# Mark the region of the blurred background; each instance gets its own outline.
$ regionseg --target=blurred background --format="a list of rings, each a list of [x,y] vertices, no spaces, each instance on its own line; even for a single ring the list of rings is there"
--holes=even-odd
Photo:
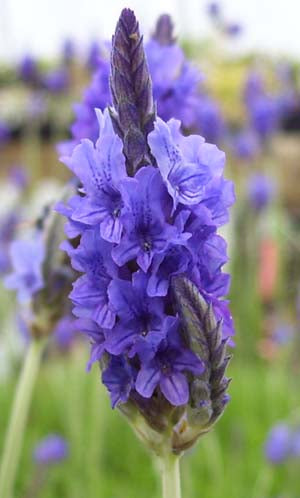
[[[110,101],[108,90],[109,44],[120,10],[126,6],[134,8],[147,42],[153,34],[158,16],[163,13],[171,13],[175,26],[176,41],[184,53],[179,66],[167,68],[168,91],[177,97],[190,92],[192,83],[184,83],[183,68],[191,67],[198,76],[193,81],[193,98],[197,104],[193,116],[180,110],[181,101],[170,110],[157,84],[158,111],[167,120],[177,108],[185,134],[197,132],[227,152],[226,176],[234,180],[237,200],[224,231],[230,257],[226,270],[233,274],[229,298],[236,329],[234,358],[228,370],[233,379],[230,389],[231,401],[221,421],[182,461],[183,495],[190,498],[300,498],[300,407],[299,384],[300,362],[300,72],[299,3],[295,1],[248,0],[211,2],[196,0],[113,1],[89,0],[80,3],[69,0],[0,0],[0,275],[4,277],[11,271],[9,247],[12,240],[35,221],[46,203],[55,201],[70,175],[58,159],[76,142],[93,133],[93,108],[106,106]],[[72,498],[160,496],[160,484],[150,457],[139,443],[119,413],[111,410],[108,398],[102,387],[97,366],[89,373],[85,372],[89,346],[72,328],[72,321],[59,323],[45,354],[34,395],[18,479],[16,497]],[[12,294],[0,284],[0,450],[2,446],[18,374],[26,346],[27,335]],[[34,456],[36,445],[49,434],[58,434],[69,448],[43,466],[43,473]],[[159,81],[160,75],[155,75],[155,64],[149,62],[154,81]]]

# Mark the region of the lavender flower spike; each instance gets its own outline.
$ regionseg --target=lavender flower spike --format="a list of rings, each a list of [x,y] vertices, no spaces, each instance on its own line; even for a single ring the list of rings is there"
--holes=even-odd
[[[234,201],[233,185],[223,177],[225,154],[199,135],[184,136],[180,130],[181,122],[171,118],[168,122],[154,116],[151,83],[136,19],[132,11],[124,9],[118,22],[113,42],[111,62],[111,86],[114,108],[97,112],[99,120],[99,138],[95,145],[85,139],[65,161],[81,182],[83,188],[60,211],[68,220],[68,235],[75,238],[67,250],[73,268],[82,274],[74,284],[70,295],[81,329],[91,340],[92,348],[88,367],[99,361],[102,372],[102,381],[109,391],[113,408],[117,407],[125,414],[138,435],[162,460],[175,459],[213,426],[222,413],[229,398],[226,392],[229,380],[224,377],[229,358],[226,353],[226,342],[235,333],[226,297],[231,277],[221,270],[227,260],[226,243],[218,233],[218,228],[228,220],[228,208]],[[159,22],[155,36],[172,39],[172,28],[169,17],[164,16]],[[155,50],[168,50],[174,46],[162,46],[155,40],[150,41]],[[170,490],[164,497],[180,496]],[[119,229],[114,233],[115,222]],[[170,478],[169,484],[176,482]]]
[[[143,38],[139,32],[139,27],[134,14],[130,9],[124,9],[117,24],[115,34],[112,41],[111,70],[110,84],[113,102],[113,107],[111,111],[111,117],[115,130],[123,141],[128,172],[131,176],[140,166],[150,163],[150,154],[146,139],[148,134],[152,130],[155,117],[152,94],[152,85],[145,56],[143,45]]]

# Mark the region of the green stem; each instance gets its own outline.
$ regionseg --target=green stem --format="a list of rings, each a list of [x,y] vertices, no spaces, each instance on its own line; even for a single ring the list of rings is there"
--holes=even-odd
[[[181,498],[180,473],[179,461],[179,457],[170,453],[165,455],[162,459],[162,494],[163,498]]]
[[[43,350],[45,344],[43,340],[32,340],[26,354],[16,390],[15,396],[12,409],[11,416],[6,436],[0,471],[0,497],[7,498],[12,498],[16,474],[20,457],[24,433],[34,386],[38,371]]]

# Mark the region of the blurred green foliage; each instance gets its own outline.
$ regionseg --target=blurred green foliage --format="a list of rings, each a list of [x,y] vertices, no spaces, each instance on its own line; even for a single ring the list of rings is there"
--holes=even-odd
[[[88,352],[83,348],[79,348],[68,357],[45,361],[39,376],[27,429],[18,479],[16,498],[27,497],[26,491],[30,488],[35,471],[31,456],[34,445],[40,438],[51,432],[61,433],[70,443],[70,456],[66,461],[49,469],[45,481],[36,496],[43,498],[117,498],[160,497],[159,477],[150,456],[138,441],[125,421],[119,413],[110,409],[107,396],[100,384],[100,374],[96,366],[90,375],[84,372],[84,363]],[[279,467],[271,467],[264,457],[263,446],[267,432],[272,424],[285,417],[297,406],[298,399],[297,392],[283,366],[241,361],[237,357],[231,365],[229,374],[234,378],[230,390],[232,400],[223,417],[212,432],[199,441],[197,447],[182,459],[183,496],[191,498],[207,497],[212,498],[265,498],[279,496],[286,498],[297,498],[299,494],[299,482],[297,471],[289,464]],[[0,390],[0,427],[4,429],[8,419],[15,384],[11,382]],[[3,429],[0,435],[2,445]]]

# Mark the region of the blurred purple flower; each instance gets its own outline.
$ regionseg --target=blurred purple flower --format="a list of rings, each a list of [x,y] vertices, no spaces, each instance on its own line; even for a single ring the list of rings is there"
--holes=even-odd
[[[98,65],[102,57],[100,44],[98,41],[94,40],[95,41],[92,41],[88,49],[87,60],[87,64],[88,68],[92,71],[98,69]]]
[[[45,255],[45,248],[40,234],[36,234],[32,239],[16,240],[12,242],[10,250],[11,259],[13,268],[13,272],[9,275],[5,277],[4,282],[7,288],[16,290],[18,301],[22,302],[30,300],[33,295],[43,287],[42,265]]]
[[[210,97],[206,95],[202,95],[199,99],[196,107],[197,125],[199,132],[208,142],[213,143],[219,143],[223,136],[225,130],[225,126],[224,119],[222,115],[221,110],[218,104],[215,100]]]
[[[241,24],[234,22],[230,22],[232,23],[228,23],[225,27],[225,32],[228,36],[235,37],[241,34],[243,30]]]
[[[23,57],[19,64],[17,68],[17,73],[20,79],[27,83],[34,84],[38,83],[40,76],[38,66],[36,61],[32,56],[28,54]]]
[[[78,334],[78,330],[76,325],[78,320],[72,316],[67,315],[60,320],[57,324],[53,332],[52,336],[55,343],[61,351],[65,351],[69,350]]]
[[[40,441],[36,446],[33,453],[33,457],[36,464],[41,465],[49,465],[57,463],[67,458],[69,453],[69,449],[68,444],[65,439],[60,436],[55,434],[51,434]]]
[[[207,11],[210,16],[214,19],[219,18],[219,17],[221,13],[221,7],[219,2],[210,2],[207,6]]]
[[[261,139],[265,140],[277,129],[278,125],[279,112],[277,99],[269,95],[262,95],[252,100],[248,108],[250,122],[253,128]]]
[[[234,135],[231,141],[231,144],[234,155],[239,159],[244,159],[242,160],[250,161],[254,159],[258,155],[260,151],[260,146],[259,141],[255,133],[250,130],[245,129],[241,131]]]
[[[282,423],[273,427],[270,432],[267,438],[265,445],[265,454],[267,459],[273,464],[280,464],[284,462],[289,458],[291,454],[293,437],[292,431],[287,424]]]
[[[268,206],[268,205],[274,197],[276,191],[274,182],[272,178],[264,174],[260,173],[255,173],[250,176],[248,183],[248,198],[250,203],[254,210],[259,211],[263,209]]]
[[[247,76],[244,86],[243,91],[243,98],[246,104],[246,105],[250,105],[253,100],[263,95],[265,91],[264,88],[264,84],[262,76],[260,73],[252,69]]]
[[[66,68],[59,68],[49,72],[43,77],[42,82],[45,89],[51,93],[56,94],[62,93],[68,90],[70,82],[69,74]]]

